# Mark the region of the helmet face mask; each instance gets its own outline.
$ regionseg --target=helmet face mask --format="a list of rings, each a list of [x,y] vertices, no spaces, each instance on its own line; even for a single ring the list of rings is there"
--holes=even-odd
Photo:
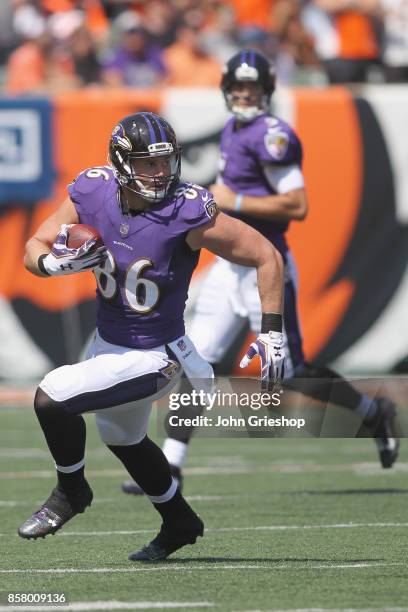
[[[267,112],[269,107],[270,97],[266,96],[261,85],[257,82],[234,82],[225,96],[228,108],[240,122],[246,123],[251,121],[258,116]]]
[[[127,116],[118,123],[113,130],[109,147],[109,158],[113,168],[115,176],[122,188],[124,187],[138,196],[152,204],[159,203],[177,186],[180,177],[181,159],[181,148],[178,144],[174,131],[164,119],[153,113],[146,112]]]
[[[170,150],[167,154],[152,155],[146,156],[134,154],[130,154],[125,168],[127,172],[127,179],[126,188],[132,191],[149,202],[156,203],[164,199],[169,192],[174,181],[178,182],[178,178],[180,173],[180,156]]]
[[[228,109],[232,112],[238,121],[245,123],[250,122],[258,116],[268,111],[272,94],[275,88],[275,73],[274,68],[270,61],[259,52],[250,49],[241,51],[232,57],[224,67],[221,85]],[[244,101],[245,95],[236,95],[233,90],[238,90],[242,87],[248,100]],[[260,90],[256,96],[256,89]],[[241,97],[241,104],[237,99]],[[254,100],[251,105],[249,99]],[[258,84],[258,88],[253,87]]]

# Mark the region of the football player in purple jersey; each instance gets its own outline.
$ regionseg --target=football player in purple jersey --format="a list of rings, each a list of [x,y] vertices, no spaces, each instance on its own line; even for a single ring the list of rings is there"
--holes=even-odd
[[[221,87],[228,108],[233,115],[222,131],[220,150],[220,165],[217,183],[210,188],[220,208],[232,217],[242,220],[259,232],[278,249],[282,256],[285,268],[284,310],[285,378],[289,387],[291,378],[295,388],[325,403],[329,400],[354,412],[361,418],[366,429],[376,442],[382,466],[387,469],[392,466],[398,454],[399,442],[394,433],[395,406],[388,398],[372,399],[360,393],[330,368],[305,363],[296,302],[296,267],[284,235],[291,221],[301,221],[306,217],[308,208],[302,168],[302,147],[298,137],[289,125],[270,113],[270,100],[275,88],[275,69],[267,58],[254,50],[248,49],[239,52],[228,61],[223,72]],[[214,366],[220,362],[249,319],[251,329],[256,333],[260,331],[262,309],[259,301],[255,271],[219,257],[205,279],[198,297],[190,335],[199,353]],[[181,481],[181,469],[187,453],[187,446],[193,430],[179,429],[168,424],[164,450],[172,469],[173,475]],[[127,481],[121,486],[125,492],[139,494],[144,492],[134,483]]]
[[[133,561],[161,560],[203,534],[204,525],[182,496],[163,452],[147,436],[148,421],[153,400],[167,393],[183,373],[191,379],[212,382],[213,368],[200,356],[185,332],[183,316],[189,283],[202,247],[236,263],[256,268],[263,313],[262,328],[256,342],[251,345],[246,360],[258,353],[261,359],[263,384],[267,387],[282,376],[283,362],[282,342],[283,263],[279,252],[253,228],[218,211],[212,194],[198,185],[180,182],[180,149],[174,131],[166,121],[154,113],[144,112],[125,117],[113,129],[109,147],[110,166],[87,168],[68,188],[69,196],[57,211],[42,224],[26,246],[25,267],[35,275],[45,277],[77,273],[92,269],[97,283],[97,331],[84,361],[54,369],[41,381],[35,395],[34,408],[56,466],[57,484],[44,504],[20,526],[18,533],[23,538],[34,539],[54,533],[76,514],[84,512],[93,500],[92,491],[84,475],[85,422],[81,414],[94,411],[101,438],[147,495],[162,518],[161,529],[152,542],[128,557]],[[75,223],[85,223],[97,229],[105,245],[97,248],[93,238],[77,249],[68,247],[69,229]]]

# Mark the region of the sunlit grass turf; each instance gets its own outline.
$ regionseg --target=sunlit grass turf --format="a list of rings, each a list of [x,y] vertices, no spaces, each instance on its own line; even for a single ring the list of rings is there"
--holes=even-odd
[[[1,591],[66,592],[70,601],[183,602],[212,602],[218,610],[267,610],[309,608],[408,608],[407,567],[407,451],[404,445],[396,469],[386,471],[379,469],[375,447],[371,440],[196,439],[192,447],[186,474],[185,494],[206,522],[207,532],[197,545],[184,548],[163,564],[151,566],[133,564],[127,560],[128,554],[150,540],[159,528],[159,518],[146,499],[126,496],[120,492],[120,482],[125,476],[120,465],[99,441],[92,418],[88,417],[87,466],[96,501],[85,514],[77,517],[57,536],[33,542],[21,541],[16,534],[17,527],[48,495],[53,485],[52,466],[42,434],[30,410],[0,409],[0,416],[0,548],[0,570],[21,569],[24,573],[0,573]],[[65,568],[90,570],[106,568],[104,573],[36,573],[25,570]],[[91,535],[68,535],[84,531]],[[110,532],[137,532],[132,534]]]

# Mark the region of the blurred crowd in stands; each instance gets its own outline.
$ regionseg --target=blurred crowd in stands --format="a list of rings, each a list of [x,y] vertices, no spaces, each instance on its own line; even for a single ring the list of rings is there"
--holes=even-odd
[[[380,82],[408,82],[408,0],[58,0],[0,0],[0,90],[9,95],[37,94],[88,88],[110,88],[121,87],[152,88],[168,86],[193,87],[215,86],[219,84],[222,64],[235,52],[246,47],[256,48],[275,61],[279,81],[286,85],[319,85],[327,83]]]

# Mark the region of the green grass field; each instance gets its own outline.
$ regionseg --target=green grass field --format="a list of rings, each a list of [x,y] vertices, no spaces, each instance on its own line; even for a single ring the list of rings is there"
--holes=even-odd
[[[16,529],[47,497],[54,483],[53,467],[39,428],[31,410],[0,408],[0,514],[0,589],[3,593],[0,611],[13,609],[4,603],[4,592],[66,592],[73,610],[185,609],[244,610],[408,610],[407,533],[408,523],[407,496],[408,444],[403,445],[399,461],[393,470],[384,471],[379,466],[372,440],[326,439],[196,439],[186,469],[185,495],[207,524],[205,536],[197,545],[185,547],[164,563],[152,565],[136,565],[127,560],[128,554],[148,542],[159,528],[159,518],[146,499],[126,496],[120,492],[120,483],[126,473],[98,439],[92,416],[87,416],[88,428],[87,464],[88,478],[95,492],[95,503],[85,514],[77,517],[55,536],[36,541],[24,541],[17,538]]]

